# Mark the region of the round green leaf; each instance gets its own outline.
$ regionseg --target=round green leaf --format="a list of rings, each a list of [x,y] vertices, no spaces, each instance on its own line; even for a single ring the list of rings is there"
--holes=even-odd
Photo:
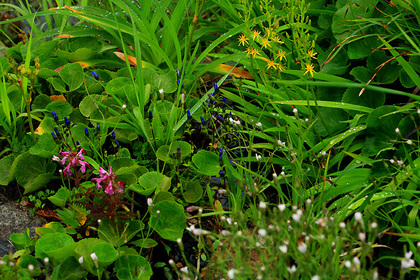
[[[162,238],[172,241],[176,241],[178,238],[182,238],[183,232],[185,227],[186,217],[183,207],[179,204],[175,202],[166,200],[158,203],[154,205],[149,224]],[[159,214],[156,212],[159,211]]]
[[[59,232],[48,234],[41,237],[37,242],[35,246],[35,257],[43,259],[43,258],[48,257],[53,259],[57,262],[61,262],[72,255],[73,255],[76,244],[71,236]]]
[[[72,112],[73,111],[73,107],[66,101],[60,100],[61,101],[56,101],[49,103],[46,107],[47,110],[51,112],[54,111],[57,115],[60,120],[62,120],[65,118],[63,117],[68,117]]]
[[[200,173],[211,176],[214,176],[218,174],[220,170],[219,158],[217,154],[213,152],[210,152],[205,150],[201,150],[192,157],[192,160],[195,165]]]
[[[182,194],[186,202],[190,203],[194,203],[198,201],[202,196],[203,192],[203,189],[199,181],[186,181],[182,180]]]
[[[105,267],[109,265],[114,262],[117,258],[118,257],[117,252],[113,246],[111,244],[107,243],[99,243],[92,248],[92,253],[95,253],[98,258],[98,260],[99,264]]]
[[[79,63],[72,63],[72,64],[65,65],[63,69],[62,68],[59,74],[63,81],[68,85],[69,89],[69,91],[73,91],[79,88],[83,83],[83,77],[84,75],[82,67]]]

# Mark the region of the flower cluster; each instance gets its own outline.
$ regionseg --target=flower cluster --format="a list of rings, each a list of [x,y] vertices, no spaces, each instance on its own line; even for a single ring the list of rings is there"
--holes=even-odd
[[[68,161],[68,165],[64,168],[63,172],[64,176],[71,176],[73,172],[71,168],[80,165],[80,170],[81,174],[86,172],[86,168],[90,169],[90,165],[86,161],[82,161],[84,160],[83,152],[84,154],[84,149],[82,148],[78,153],[72,152],[59,152],[59,157],[55,156],[53,156],[53,160],[55,161],[59,161],[62,165],[65,165]],[[64,158],[60,159],[61,155]]]
[[[114,172],[112,170],[112,166],[110,166],[110,169],[108,173],[104,168],[100,167],[99,168],[99,172],[100,178],[95,178],[91,179],[91,183],[96,182],[96,186],[98,190],[101,188],[105,187],[105,188],[104,192],[110,195],[112,195],[116,192],[121,194],[124,190],[125,184],[125,182],[120,181],[116,181],[116,176]]]

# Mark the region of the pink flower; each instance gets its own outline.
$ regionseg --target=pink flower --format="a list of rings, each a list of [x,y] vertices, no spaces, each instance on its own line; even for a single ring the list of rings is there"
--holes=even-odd
[[[84,154],[84,149],[82,148],[77,154],[74,152],[59,152],[59,156],[63,156],[63,157],[60,161],[61,165],[65,165],[67,160],[69,161],[68,165],[66,167],[63,171],[64,176],[71,176],[73,172],[70,168],[71,167],[75,167],[76,165],[80,165],[80,172],[85,173],[87,168],[91,169],[90,168],[90,164],[85,161],[81,161],[84,159],[83,152]],[[53,160],[57,160],[57,157],[53,158]]]
[[[98,190],[103,187],[105,188],[104,192],[110,195],[113,195],[116,190],[119,194],[123,193],[125,186],[125,182],[120,181],[116,181],[116,176],[112,171],[112,166],[110,166],[110,169],[108,173],[105,169],[101,167],[98,169],[100,178],[95,178],[91,179],[92,184],[93,183],[95,182]]]

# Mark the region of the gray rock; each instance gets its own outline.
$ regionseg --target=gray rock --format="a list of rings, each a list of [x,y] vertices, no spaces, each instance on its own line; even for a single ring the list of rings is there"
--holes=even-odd
[[[14,233],[24,233],[28,227],[30,231],[31,238],[33,238],[35,234],[35,229],[42,226],[47,223],[46,220],[38,216],[33,217],[26,208],[17,203],[10,201],[0,200],[0,257],[10,252],[14,252],[15,250],[10,240],[10,235]]]

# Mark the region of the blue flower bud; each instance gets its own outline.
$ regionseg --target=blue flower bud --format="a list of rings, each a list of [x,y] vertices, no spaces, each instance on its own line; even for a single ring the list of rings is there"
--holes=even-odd
[[[80,146],[80,142],[78,141],[76,141],[76,146]]]
[[[99,80],[99,77],[95,71],[92,71],[92,76],[97,80]]]
[[[83,128],[85,129],[85,134],[88,138],[89,136],[89,131],[87,127]]]
[[[220,177],[224,177],[225,173],[223,171],[219,171],[219,173]]]
[[[223,97],[223,102],[222,106],[226,106],[226,99],[227,98]]]
[[[180,69],[176,69],[177,77],[180,78],[181,76],[181,70]]]
[[[219,148],[219,160],[222,161],[223,161],[223,149]]]
[[[187,118],[190,119],[191,119],[191,114],[189,110],[187,110]]]
[[[202,125],[205,125],[205,122],[203,117],[201,115],[200,117]]]
[[[51,134],[54,140],[55,139],[56,139],[57,136],[56,135],[54,132],[51,132]]]
[[[98,122],[96,127],[97,131],[100,131],[100,124]]]
[[[58,117],[56,113],[54,112],[56,111],[52,111],[52,115],[55,121],[58,121]]]
[[[220,115],[217,116],[220,121],[223,122],[223,117]]]
[[[115,143],[118,148],[120,145],[117,139],[116,141],[115,139]]]
[[[70,122],[68,118],[66,117],[64,117],[65,125],[68,126],[70,125]]]
[[[60,137],[60,134],[57,128],[58,127],[54,127],[55,134],[59,137]]]
[[[181,153],[181,149],[178,145],[177,150],[177,154],[180,154]]]
[[[111,138],[114,139],[115,139],[116,135],[115,137],[115,131],[112,131]]]
[[[149,111],[149,119],[152,120],[153,118],[153,116],[152,111]]]
[[[219,92],[219,88],[216,82],[214,84],[214,92],[217,93]]]

